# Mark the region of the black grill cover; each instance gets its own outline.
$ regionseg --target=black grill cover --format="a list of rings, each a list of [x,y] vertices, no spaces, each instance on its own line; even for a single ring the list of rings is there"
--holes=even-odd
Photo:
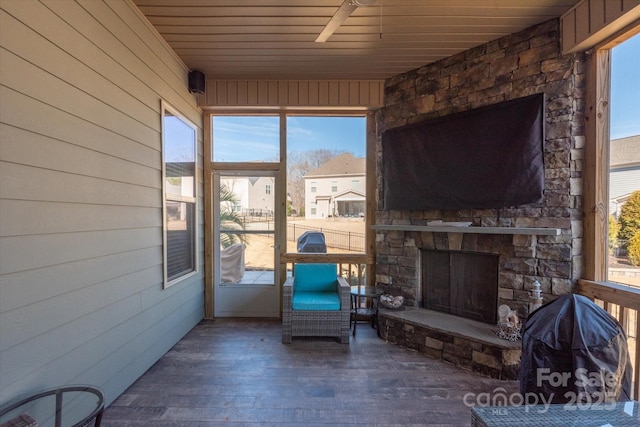
[[[618,321],[592,301],[581,295],[572,294],[560,297],[544,305],[529,315],[522,332],[522,354],[520,376],[520,388],[523,395],[534,393],[553,403],[592,402],[601,402],[603,398],[606,402],[630,400],[632,370],[628,350],[626,335]]]
[[[300,253],[326,253],[327,251],[325,241],[325,237],[323,233],[315,231],[307,231],[301,235],[298,239],[297,244],[297,251]]]

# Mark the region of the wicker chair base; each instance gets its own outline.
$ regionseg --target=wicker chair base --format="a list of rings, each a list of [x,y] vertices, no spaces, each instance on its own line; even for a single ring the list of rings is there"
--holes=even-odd
[[[341,310],[337,311],[320,311],[292,310],[291,305],[293,290],[293,278],[289,278],[285,283],[283,289],[283,311],[282,342],[287,344],[292,342],[292,337],[334,337],[339,338],[342,344],[348,344],[350,335],[350,287],[343,278],[338,278],[341,304]]]

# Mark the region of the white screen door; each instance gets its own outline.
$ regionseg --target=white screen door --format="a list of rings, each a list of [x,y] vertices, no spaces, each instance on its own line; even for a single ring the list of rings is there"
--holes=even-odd
[[[277,248],[276,235],[276,188],[277,173],[263,171],[249,172],[244,170],[239,172],[227,171],[214,173],[214,222],[216,226],[214,232],[215,255],[214,260],[214,308],[216,317],[279,317],[279,291],[276,264]]]

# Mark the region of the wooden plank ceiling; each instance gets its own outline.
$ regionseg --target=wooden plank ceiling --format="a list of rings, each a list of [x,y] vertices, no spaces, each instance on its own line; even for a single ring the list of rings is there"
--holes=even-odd
[[[351,6],[352,12],[323,44],[314,41],[343,3],[356,0],[134,0],[134,2],[190,69],[202,70],[208,79],[351,80],[384,79],[438,60],[547,20],[559,17],[579,1],[572,0],[378,0],[371,6]]]

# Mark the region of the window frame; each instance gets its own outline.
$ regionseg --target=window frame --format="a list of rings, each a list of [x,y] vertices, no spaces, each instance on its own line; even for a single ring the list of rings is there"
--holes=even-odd
[[[199,219],[198,192],[199,182],[197,170],[198,166],[198,127],[172,106],[163,100],[161,104],[161,154],[162,176],[162,219],[163,241],[163,289],[168,288],[199,273],[199,257],[198,230]],[[193,131],[193,139],[192,143],[193,153],[193,196],[188,196],[169,194],[167,187],[167,169],[166,154],[168,142],[164,119],[169,116],[174,116]],[[192,226],[189,231],[191,240],[191,269],[185,270],[178,275],[169,278],[168,265],[169,248],[167,219],[168,215],[168,202],[188,203],[192,208],[191,220]]]
[[[608,266],[609,166],[610,138],[609,130],[610,120],[611,51],[613,47],[640,32],[640,26],[634,23],[605,40],[587,52],[586,76],[587,74],[586,103],[585,109],[593,119],[585,121],[585,165],[583,177],[584,185],[583,253],[584,259],[584,268],[582,276],[587,281],[614,283],[608,280]]]
[[[288,111],[283,108],[268,110],[257,108],[246,108],[238,109],[221,107],[205,111],[203,115],[204,120],[203,127],[204,209],[205,227],[213,218],[214,205],[212,196],[214,189],[213,176],[216,171],[258,170],[283,171],[287,163],[286,134],[287,119],[290,115],[337,116],[363,116],[366,121],[365,129],[366,135],[366,167],[367,173],[365,177],[366,194],[365,233],[365,251],[361,254],[343,256],[367,266],[367,286],[373,286],[375,278],[375,231],[369,226],[375,224],[376,210],[376,154],[377,132],[375,116],[376,112],[365,108],[344,110],[306,109],[302,108]],[[213,160],[213,118],[217,116],[240,115],[271,116],[274,110],[280,117],[281,141],[279,162],[252,163],[218,162]],[[214,318],[214,275],[212,262],[205,262],[205,318]],[[280,277],[285,277],[287,263],[300,262],[298,253],[288,253],[283,246],[278,253],[279,259],[277,264],[280,271]],[[212,236],[205,232],[204,260],[214,259],[216,250]],[[276,189],[283,198],[278,202],[287,207],[286,177],[282,176],[280,187]],[[283,215],[279,223],[281,229],[286,230],[286,217]],[[282,242],[286,241],[286,234],[278,237]]]

